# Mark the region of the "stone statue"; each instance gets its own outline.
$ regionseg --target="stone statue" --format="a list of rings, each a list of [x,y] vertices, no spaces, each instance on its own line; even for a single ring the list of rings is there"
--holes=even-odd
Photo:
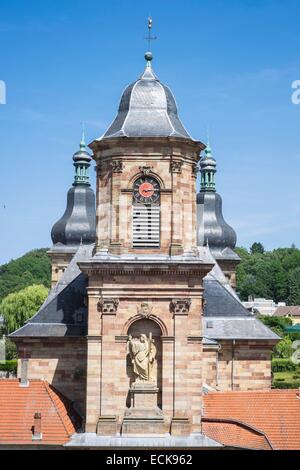
[[[129,352],[135,376],[135,382],[155,382],[157,377],[154,377],[154,368],[156,353],[157,352],[156,347],[152,338],[152,334],[150,333],[148,338],[145,334],[141,334],[138,338],[134,338],[130,335],[128,339],[128,352]]]

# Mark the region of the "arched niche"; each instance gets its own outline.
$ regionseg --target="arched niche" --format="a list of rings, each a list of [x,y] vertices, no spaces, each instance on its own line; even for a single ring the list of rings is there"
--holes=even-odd
[[[156,348],[156,356],[154,372],[156,378],[155,382],[159,390],[158,395],[158,406],[161,407],[162,399],[162,342],[161,338],[162,336],[162,332],[161,328],[157,322],[149,318],[145,318],[143,317],[131,322],[129,326],[127,331],[127,335],[138,339],[142,335],[146,335],[148,339],[151,335],[153,340]],[[127,374],[129,381],[129,389],[135,380],[135,376],[133,370],[130,354],[128,352],[126,362]],[[128,393],[127,401],[127,405],[129,408],[130,404],[129,394]]]

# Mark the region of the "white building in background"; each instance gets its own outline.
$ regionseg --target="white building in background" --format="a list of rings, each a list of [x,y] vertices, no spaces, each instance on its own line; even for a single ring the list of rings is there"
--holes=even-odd
[[[245,308],[250,311],[255,315],[256,314],[267,315],[272,316],[278,307],[285,306],[286,306],[286,302],[278,302],[278,304],[277,304],[272,300],[270,300],[262,298],[254,298],[250,296],[247,301],[243,302],[242,303]]]

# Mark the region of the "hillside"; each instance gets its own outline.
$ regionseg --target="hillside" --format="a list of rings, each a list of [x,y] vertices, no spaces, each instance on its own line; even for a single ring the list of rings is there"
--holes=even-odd
[[[237,248],[236,251],[241,258],[241,262],[237,269],[237,291],[242,300],[247,300],[250,295],[263,298],[272,299],[276,302],[283,301],[290,305],[300,305],[300,250],[293,246],[290,248],[279,248],[272,251],[265,251],[261,243],[256,243],[251,246],[250,251],[244,248]]]
[[[290,305],[300,305],[300,250],[295,247],[287,248],[279,248],[272,251],[265,251],[263,247],[260,243],[254,243],[249,251],[245,248],[237,248],[236,251],[241,258],[241,262],[237,269],[237,290],[242,300],[247,300],[250,295],[257,297],[262,297],[275,300],[276,302],[283,301]],[[16,292],[28,286],[36,284],[42,284],[48,288],[50,287],[50,259],[46,253],[47,249],[44,248],[31,251],[21,257],[1,266],[0,267],[0,301],[7,295],[12,292]]]
[[[47,254],[47,248],[45,248],[32,250],[21,257],[11,261],[8,263],[0,266],[0,301],[10,293],[18,291],[26,287],[36,284],[43,284],[45,287],[50,288],[50,279],[51,267],[50,260]]]

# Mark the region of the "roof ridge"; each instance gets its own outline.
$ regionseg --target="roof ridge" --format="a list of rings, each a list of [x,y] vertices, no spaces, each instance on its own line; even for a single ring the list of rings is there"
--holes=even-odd
[[[232,424],[237,424],[247,429],[249,429],[264,437],[266,439],[272,450],[274,450],[274,448],[269,439],[264,431],[259,429],[252,425],[243,421],[233,418],[220,418],[202,417],[203,422],[222,422]]]
[[[55,407],[56,411],[65,430],[69,438],[71,435],[68,430],[60,411],[56,405],[56,404],[52,396],[53,391],[50,387],[50,384],[45,380],[41,380],[43,383],[48,394],[54,407]],[[60,393],[59,391],[58,393]]]

